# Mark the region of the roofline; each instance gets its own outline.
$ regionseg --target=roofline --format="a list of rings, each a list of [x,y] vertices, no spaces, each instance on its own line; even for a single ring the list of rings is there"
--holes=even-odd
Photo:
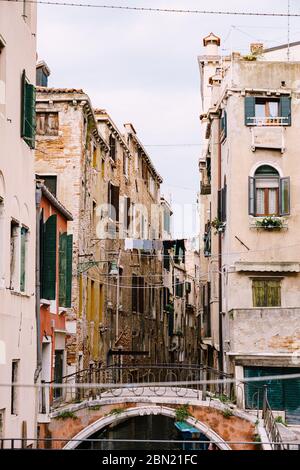
[[[263,53],[268,52],[270,52],[278,50],[285,49],[289,47],[293,47],[299,45],[300,45],[300,41],[297,41],[289,44],[288,43],[277,46],[276,46],[269,48],[263,50]]]
[[[145,156],[147,161],[149,164],[159,183],[161,184],[163,183],[163,179],[157,171],[148,153],[143,145],[139,139],[136,134],[131,134],[131,135],[138,145],[139,145],[143,152]]]
[[[58,101],[72,101],[75,99],[73,95],[80,95],[79,97],[83,106],[89,117],[91,117],[94,122],[94,126],[95,128],[93,134],[96,139],[100,142],[100,144],[104,149],[107,153],[109,150],[109,146],[104,138],[100,132],[97,125],[97,121],[95,115],[94,109],[90,100],[89,96],[81,89],[70,89],[56,88],[40,87],[36,87],[37,95],[36,103],[41,102],[38,98],[39,93],[47,95],[54,94],[66,94],[71,95],[67,98]]]
[[[36,179],[36,186],[41,189],[42,194],[57,210],[65,217],[67,221],[73,221],[73,217],[72,215],[65,207],[51,192],[45,185],[42,181],[44,181],[42,179],[38,179],[37,181]]]
[[[110,125],[115,131],[118,137],[119,141],[125,150],[127,154],[131,156],[132,157],[130,150],[127,145],[122,134],[108,113],[103,109],[94,108],[94,111],[96,122],[105,121],[109,123]]]

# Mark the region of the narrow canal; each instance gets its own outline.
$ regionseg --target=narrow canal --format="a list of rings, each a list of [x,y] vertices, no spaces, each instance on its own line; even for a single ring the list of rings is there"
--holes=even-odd
[[[83,443],[77,448],[86,449],[113,450],[144,450],[148,451],[157,450],[183,450],[183,443],[168,442],[156,443],[150,441],[155,440],[162,440],[166,441],[183,440],[183,436],[175,426],[175,422],[172,418],[161,416],[150,415],[131,418],[119,423],[115,426],[104,429],[96,433],[89,438],[90,442]],[[95,442],[94,439],[125,439],[132,440],[132,442]],[[142,443],[136,442],[136,440],[146,440]],[[206,438],[202,434],[202,438]]]

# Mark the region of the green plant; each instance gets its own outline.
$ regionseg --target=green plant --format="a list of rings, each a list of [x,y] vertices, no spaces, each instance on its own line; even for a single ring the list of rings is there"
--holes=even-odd
[[[220,395],[216,397],[223,403],[227,403],[231,401],[230,400],[229,397],[223,394]]]
[[[74,420],[78,419],[78,418],[74,412],[70,411],[64,411],[55,417],[55,419],[65,420],[68,419],[74,419]]]
[[[228,419],[233,416],[233,412],[228,408],[226,408],[222,413],[224,418]]]
[[[257,59],[257,55],[252,54],[248,54],[248,55],[243,56],[243,59],[247,61],[256,61]]]
[[[109,415],[119,415],[123,413],[123,411],[124,413],[126,409],[125,408],[121,408],[121,407],[119,408],[115,408],[110,411]]]
[[[211,222],[211,226],[215,229],[215,235],[221,232],[224,232],[225,226],[226,224],[218,219],[218,217],[217,217]]]
[[[256,442],[261,442],[261,438],[260,438],[259,434],[255,434],[253,438],[253,441]]]
[[[266,229],[273,228],[282,228],[283,222],[282,224],[282,220],[274,216],[267,216],[269,217],[265,217],[261,220],[257,220],[256,222],[256,226],[259,227],[261,227]]]
[[[93,405],[89,406],[89,409],[93,411],[95,411],[100,410],[102,406],[100,405]]]
[[[175,413],[176,419],[176,421],[181,422],[185,421],[187,418],[191,416],[191,414],[189,411],[189,407],[188,403],[177,408]]]
[[[278,416],[275,418],[275,422],[283,425],[286,426],[286,424],[282,416]]]

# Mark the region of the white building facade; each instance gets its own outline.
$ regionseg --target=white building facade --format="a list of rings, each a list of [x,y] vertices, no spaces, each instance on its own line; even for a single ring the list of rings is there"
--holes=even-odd
[[[1,2],[0,7],[0,382],[5,384],[13,382],[34,384],[34,376],[38,377],[37,364],[37,345],[35,291],[35,238],[36,234],[35,211],[34,159],[35,121],[34,105],[35,95],[36,29],[36,6],[28,2],[17,3],[11,2]],[[34,388],[0,387],[0,438],[24,438],[23,447],[35,444],[27,438],[34,438],[36,427],[36,392]],[[16,441],[16,447],[21,446],[21,441]],[[11,443],[6,441],[5,446],[10,447]]]

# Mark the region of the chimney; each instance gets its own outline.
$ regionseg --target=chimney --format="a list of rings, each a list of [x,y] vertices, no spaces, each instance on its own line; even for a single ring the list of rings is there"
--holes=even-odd
[[[262,43],[253,43],[251,44],[250,45],[250,51],[252,55],[257,56],[262,54],[264,50],[264,44]]]
[[[36,66],[36,85],[38,86],[47,87],[48,85],[48,78],[50,75],[50,70],[46,63],[43,61],[39,61]]]
[[[219,53],[218,49],[221,43],[220,38],[215,35],[212,33],[211,32],[208,36],[203,39],[203,44],[206,49],[205,55],[213,56],[217,56],[220,54]]]

